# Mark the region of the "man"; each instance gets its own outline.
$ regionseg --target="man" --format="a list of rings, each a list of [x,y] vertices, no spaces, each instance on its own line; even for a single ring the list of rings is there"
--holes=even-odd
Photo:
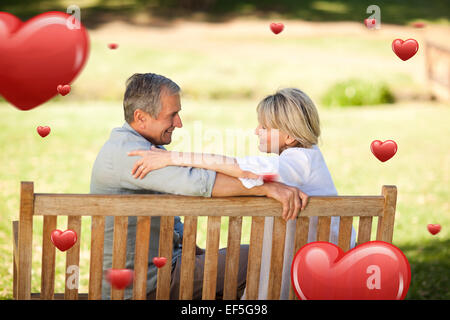
[[[170,144],[174,129],[183,127],[179,113],[181,109],[179,86],[169,79],[160,75],[147,73],[145,74],[135,74],[128,79],[123,103],[125,122],[122,127],[113,129],[109,139],[100,150],[93,167],[91,180],[90,193],[98,194],[166,193],[193,196],[216,197],[246,195],[267,196],[280,201],[283,205],[283,214],[297,215],[301,207],[306,205],[307,196],[298,189],[274,182],[267,183],[250,189],[245,188],[238,179],[208,170],[186,167],[172,166],[152,171],[143,179],[135,179],[131,172],[137,158],[128,156],[127,153],[133,150],[148,149],[153,145],[160,148],[164,145]],[[152,217],[151,222],[147,284],[148,299],[155,299],[156,292],[157,269],[152,262],[153,257],[158,257],[160,217]],[[172,261],[167,262],[172,264],[171,299],[178,299],[183,229],[183,225],[179,217],[175,217],[173,256]],[[112,254],[114,217],[106,217],[105,226],[104,257],[103,269],[106,270],[112,267]],[[134,259],[137,217],[128,217],[126,268],[134,270]],[[194,299],[201,299],[204,259],[204,251],[197,247],[196,265],[194,279]],[[238,285],[238,298],[242,295],[245,285],[248,254],[248,246],[241,246],[239,262]],[[221,249],[219,253],[217,287],[217,298],[221,297],[223,289],[226,249]],[[110,285],[103,279],[102,299],[110,299]],[[132,289],[128,287],[125,291],[125,299],[132,298]]]

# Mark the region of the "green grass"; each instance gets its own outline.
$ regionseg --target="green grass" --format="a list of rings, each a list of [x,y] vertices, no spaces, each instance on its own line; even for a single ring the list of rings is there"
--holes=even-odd
[[[320,110],[323,133],[320,145],[340,195],[369,195],[380,194],[382,184],[392,184],[398,186],[398,196],[394,242],[405,254],[409,260],[412,270],[411,288],[407,297],[411,299],[448,299],[450,254],[449,209],[449,146],[448,142],[450,111],[445,105],[427,104],[384,106],[338,110]],[[2,150],[0,154],[0,250],[0,298],[12,298],[12,258],[11,221],[18,218],[20,181],[35,181],[35,192],[64,193],[88,193],[91,168],[97,153],[108,137],[111,129],[123,124],[121,102],[111,103],[65,104],[51,103],[25,113],[5,104],[0,104],[0,143]],[[251,132],[256,125],[255,106],[257,101],[197,101],[183,98],[181,115],[185,126],[175,131],[172,147],[178,150],[187,150],[186,137],[190,134],[191,148],[195,151],[205,150],[237,156],[248,154],[257,154],[255,138],[244,133]],[[88,252],[90,233],[90,218],[83,218],[81,245],[80,292],[87,292]],[[34,233],[32,291],[39,291],[42,219],[36,217]],[[399,147],[397,154],[389,161],[381,163],[370,152],[370,141],[392,139],[396,141]],[[57,251],[56,291],[63,292],[65,259],[63,254]],[[205,247],[206,219],[202,218],[199,223],[198,236],[199,245]],[[433,237],[426,228],[427,223],[441,223],[442,231]],[[38,125],[49,125],[52,130],[49,136],[42,138],[35,131]],[[215,132],[221,132],[225,135],[226,130],[232,130],[228,138],[221,142],[209,136]],[[226,219],[222,218],[221,246],[225,246],[227,234]],[[249,220],[244,220],[243,241],[248,243],[250,227]],[[193,130],[203,127],[201,139],[192,136]],[[59,218],[58,228],[66,229],[67,219]],[[237,147],[237,143],[245,143],[245,147]]]

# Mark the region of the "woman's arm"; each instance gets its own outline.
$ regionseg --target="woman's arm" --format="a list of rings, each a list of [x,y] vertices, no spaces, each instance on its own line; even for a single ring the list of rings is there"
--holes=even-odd
[[[200,168],[216,171],[237,178],[243,178],[256,179],[260,176],[249,171],[245,171],[240,168],[235,158],[221,155],[200,153],[180,152],[173,152],[159,149],[152,146],[151,150],[136,150],[128,153],[129,156],[134,156],[139,155],[143,157],[135,163],[132,172],[135,178],[144,178],[147,173],[154,170],[168,166],[184,166]]]

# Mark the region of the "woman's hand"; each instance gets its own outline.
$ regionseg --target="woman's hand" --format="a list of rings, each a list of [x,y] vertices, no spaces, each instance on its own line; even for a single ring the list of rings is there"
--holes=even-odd
[[[142,158],[136,161],[133,168],[131,173],[136,179],[138,178],[143,179],[150,171],[159,169],[170,165],[171,152],[157,148],[152,146],[150,150],[135,150],[128,153],[128,156],[142,156]]]

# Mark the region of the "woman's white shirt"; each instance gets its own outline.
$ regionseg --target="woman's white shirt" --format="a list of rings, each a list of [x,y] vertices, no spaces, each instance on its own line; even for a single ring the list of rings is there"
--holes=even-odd
[[[298,188],[310,196],[332,196],[337,194],[332,178],[321,152],[316,144],[311,148],[289,148],[283,151],[280,155],[268,156],[248,156],[235,159],[242,170],[249,171],[259,175],[269,174],[273,174],[277,175],[274,181]],[[272,239],[273,221],[273,216],[265,219],[263,247],[260,277],[259,295],[258,299],[267,299],[268,277],[270,266],[270,260]],[[281,294],[280,299],[289,299],[290,274],[290,268],[294,253],[294,245],[296,220],[288,220],[286,227],[285,251],[284,260]],[[329,241],[337,245],[339,229],[340,217],[332,217],[331,220]],[[316,241],[318,217],[310,217],[308,242]],[[240,180],[247,189],[264,184],[262,176],[258,179],[248,179],[240,178]],[[356,233],[352,227],[351,243],[349,247],[354,248]]]

